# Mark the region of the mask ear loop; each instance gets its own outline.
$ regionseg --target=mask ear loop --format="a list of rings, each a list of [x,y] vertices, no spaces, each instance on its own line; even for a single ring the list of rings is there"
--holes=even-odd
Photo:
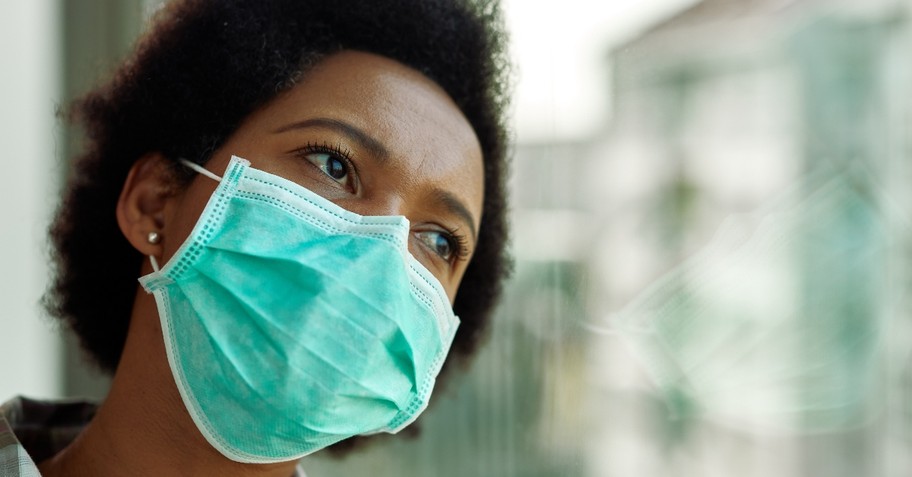
[[[221,182],[222,178],[205,168],[197,164],[182,158],[178,158],[179,162],[183,165],[191,169],[200,174],[219,182]],[[150,262],[154,272],[160,272],[160,267],[158,262],[154,255],[149,255]]]
[[[186,159],[180,158],[179,162],[185,166],[197,172],[218,182],[221,182],[222,178],[219,176],[201,166]]]

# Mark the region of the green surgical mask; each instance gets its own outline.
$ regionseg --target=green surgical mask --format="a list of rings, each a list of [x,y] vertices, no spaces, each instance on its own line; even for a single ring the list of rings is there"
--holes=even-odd
[[[265,463],[295,460],[350,436],[382,432],[395,433],[414,421],[425,408],[459,322],[440,283],[408,251],[409,222],[403,216],[359,216],[290,181],[252,168],[246,160],[233,157],[222,179],[192,163],[193,168],[221,181],[185,243],[161,269],[139,279],[142,286],[156,297],[170,367],[186,408],[207,441],[228,458],[238,462]]]

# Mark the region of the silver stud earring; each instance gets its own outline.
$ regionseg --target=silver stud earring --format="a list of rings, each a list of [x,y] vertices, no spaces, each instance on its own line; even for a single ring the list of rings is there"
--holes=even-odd
[[[160,237],[159,233],[152,231],[154,232],[149,232],[148,236],[147,237],[147,241],[151,244],[158,244],[160,241]]]

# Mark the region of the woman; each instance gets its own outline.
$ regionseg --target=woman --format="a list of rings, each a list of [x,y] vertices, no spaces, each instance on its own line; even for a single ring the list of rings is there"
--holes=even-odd
[[[464,361],[476,348],[505,276],[505,132],[503,124],[505,66],[497,4],[418,0],[392,2],[269,0],[184,0],[166,5],[136,50],[109,83],[89,93],[73,109],[87,130],[88,146],[75,168],[52,231],[59,272],[48,307],[75,331],[85,351],[103,369],[114,373],[110,394],[98,410],[79,406],[80,418],[61,423],[46,417],[21,442],[30,457],[19,465],[24,476],[34,460],[42,475],[293,475],[296,459],[352,436],[401,430],[423,411],[445,356]],[[13,428],[29,421],[28,410],[41,404],[20,402],[5,406]],[[76,430],[74,438],[60,438],[58,424]],[[63,408],[52,408],[41,416],[64,416]]]

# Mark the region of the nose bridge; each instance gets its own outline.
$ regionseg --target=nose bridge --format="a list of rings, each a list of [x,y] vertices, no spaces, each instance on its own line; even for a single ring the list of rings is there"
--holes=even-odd
[[[406,216],[406,202],[402,196],[391,191],[387,191],[373,194],[356,202],[350,210],[360,215],[369,216]]]

